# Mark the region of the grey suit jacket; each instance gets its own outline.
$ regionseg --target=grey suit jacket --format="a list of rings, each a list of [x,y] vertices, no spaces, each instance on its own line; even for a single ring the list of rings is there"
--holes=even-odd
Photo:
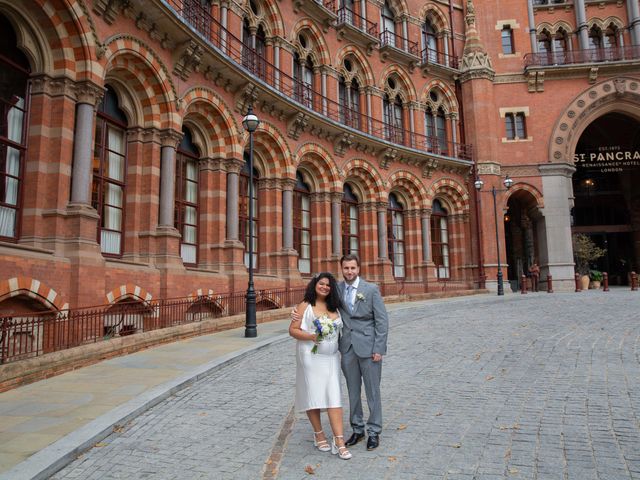
[[[374,284],[360,279],[352,312],[347,305],[343,305],[340,311],[344,325],[339,342],[340,353],[345,353],[351,344],[357,356],[362,358],[371,357],[372,353],[386,354],[387,349],[388,319],[386,309],[378,287]],[[345,282],[341,281],[339,285],[341,299],[344,299]]]

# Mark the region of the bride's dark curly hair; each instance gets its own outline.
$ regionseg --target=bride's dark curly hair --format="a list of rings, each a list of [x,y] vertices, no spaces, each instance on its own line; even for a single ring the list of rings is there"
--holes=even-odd
[[[323,272],[314,277],[307,286],[304,296],[304,301],[314,306],[317,298],[316,287],[317,283],[324,278],[328,278],[330,290],[326,299],[327,309],[332,312],[337,311],[341,302],[339,293],[337,280],[335,278],[331,273]]]

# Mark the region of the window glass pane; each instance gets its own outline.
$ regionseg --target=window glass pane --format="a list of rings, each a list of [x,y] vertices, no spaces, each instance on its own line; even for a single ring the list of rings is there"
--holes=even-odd
[[[525,118],[524,114],[519,113],[516,117],[516,134],[518,138],[522,139],[526,138],[525,127]]]
[[[310,260],[306,259],[299,259],[298,262],[298,268],[301,273],[310,273],[311,271],[311,264]]]
[[[181,256],[184,263],[195,264],[197,258],[196,254],[197,250],[195,245],[183,244],[181,246]]]
[[[505,119],[505,123],[506,133],[507,139],[514,139],[515,137],[515,128],[513,114],[506,114]]]
[[[185,243],[191,244],[195,244],[196,243],[197,233],[197,229],[193,226],[191,226],[185,225],[183,229],[183,236],[182,241]]]
[[[120,233],[106,230],[101,230],[101,250],[103,253],[114,254],[120,254],[120,240],[121,236]]]

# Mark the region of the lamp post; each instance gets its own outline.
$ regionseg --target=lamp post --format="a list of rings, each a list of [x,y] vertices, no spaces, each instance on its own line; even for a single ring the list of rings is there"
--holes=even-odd
[[[505,189],[497,189],[494,185],[491,190],[493,198],[495,228],[497,255],[497,295],[501,296],[504,295],[503,276],[501,267],[500,254],[499,229],[498,228],[497,201],[496,199],[497,193],[509,190],[513,184],[513,180],[507,175],[503,182]],[[474,183],[475,188],[479,192],[482,190],[484,183],[480,178],[477,178]]]
[[[245,337],[252,338],[257,337],[256,306],[256,295],[254,287],[253,278],[253,204],[253,134],[261,121],[257,117],[253,112],[251,104],[246,114],[242,121],[243,126],[249,133],[249,208],[248,216],[249,218],[248,239],[248,252],[249,260],[248,271],[249,275],[248,286],[246,294],[246,309],[245,332]]]

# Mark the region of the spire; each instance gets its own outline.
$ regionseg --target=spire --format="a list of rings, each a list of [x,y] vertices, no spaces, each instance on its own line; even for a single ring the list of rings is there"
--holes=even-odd
[[[491,61],[481,40],[476,27],[476,18],[474,5],[472,0],[467,0],[465,21],[466,23],[465,38],[465,42],[460,70],[463,74],[462,81],[472,78],[484,77],[493,80],[495,73],[492,66]]]

